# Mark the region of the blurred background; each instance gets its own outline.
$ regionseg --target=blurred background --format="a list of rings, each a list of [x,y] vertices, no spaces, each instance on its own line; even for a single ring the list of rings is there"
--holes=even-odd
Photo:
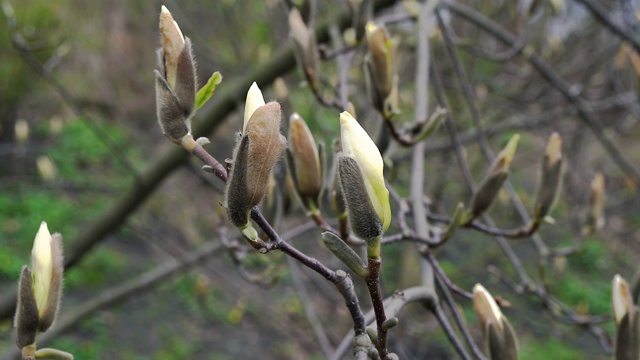
[[[236,89],[252,72],[268,72],[264,79],[280,77],[289,90],[284,117],[299,111],[318,139],[328,144],[339,134],[338,111],[320,106],[291,60],[285,6],[279,0],[151,1],[3,0],[4,16],[0,20],[0,354],[14,350],[11,304],[21,267],[29,263],[31,246],[41,220],[47,221],[50,231],[62,233],[68,255],[81,253],[67,273],[59,322],[88,310],[46,345],[70,351],[79,359],[173,359],[194,357],[212,359],[265,358],[318,359],[327,357],[352,327],[344,302],[328,282],[276,252],[262,255],[249,251],[233,257],[227,244],[238,240],[237,230],[229,226],[221,208],[223,183],[200,170],[200,165],[163,137],[155,116],[154,74],[159,44],[158,17],[162,3],[168,7],[193,46],[201,86],[215,70],[224,76],[212,99],[193,120],[196,127],[207,121],[212,132],[193,134],[211,138],[210,151],[219,161],[229,157],[241,124],[245,89]],[[635,48],[596,19],[582,3],[569,0],[518,1],[484,0],[466,4],[514,33],[517,44],[512,49],[465,20],[445,10],[445,20],[454,30],[462,61],[475,90],[479,110],[493,150],[498,151],[515,132],[522,136],[509,178],[527,208],[533,205],[540,163],[548,136],[556,130],[563,138],[567,166],[563,191],[553,215],[556,224],[543,226],[539,233],[551,248],[572,245],[587,215],[591,182],[596,172],[604,173],[607,197],[604,228],[583,240],[578,252],[570,256],[546,258],[543,264],[529,238],[511,243],[535,281],[545,278],[547,289],[579,314],[605,316],[600,328],[612,338],[610,283],[617,272],[630,281],[638,267],[640,232],[640,205],[637,179],[617,166],[571,104],[519,53],[523,46],[536,53],[564,80],[605,128],[605,134],[636,169],[640,167],[640,104],[637,97],[640,56]],[[512,304],[505,311],[519,336],[523,359],[598,359],[610,358],[594,336],[582,326],[558,323],[537,296],[517,294],[487,268],[496,268],[508,278],[514,274],[493,238],[472,230],[462,230],[436,254],[448,277],[468,292],[477,281]],[[457,202],[470,200],[444,127],[427,141],[425,193],[435,213],[450,214]],[[413,304],[400,313],[400,325],[390,333],[390,347],[403,358],[454,359],[458,357],[431,314]],[[399,40],[401,118],[412,119],[415,90],[416,2],[400,1],[376,14]],[[475,138],[472,120],[437,28],[430,35],[432,62],[440,75],[475,179],[480,180],[487,167]],[[384,248],[383,288],[386,295],[418,283],[418,256],[412,244],[399,243]],[[362,70],[363,46],[356,50],[350,73],[349,95],[366,127],[375,135],[380,122],[367,101]],[[610,19],[637,38],[639,1],[600,2]],[[409,151],[393,145],[386,154],[394,165],[386,172],[401,196],[408,196]],[[289,240],[300,249],[336,269],[342,266],[323,246],[317,228]],[[316,19],[337,31],[342,14],[349,14],[344,1],[320,1]],[[490,212],[501,228],[515,228],[521,224],[505,191]],[[308,221],[292,198],[290,213],[278,226],[282,234]],[[481,337],[470,300],[456,299],[476,339]],[[321,63],[329,82],[336,83],[335,59]],[[364,310],[370,308],[363,281],[354,279]],[[145,285],[139,277],[165,270],[167,277]],[[268,101],[277,98],[270,82],[259,83]],[[226,94],[226,111],[217,111],[216,95]],[[91,310],[92,302],[104,300],[99,309]],[[114,213],[125,214],[123,221],[114,221]],[[326,201],[326,217],[334,218]],[[274,59],[288,59],[269,68]],[[207,255],[193,262],[193,253]]]

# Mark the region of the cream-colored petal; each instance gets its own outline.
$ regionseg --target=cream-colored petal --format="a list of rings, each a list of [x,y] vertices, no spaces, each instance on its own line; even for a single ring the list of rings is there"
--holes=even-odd
[[[51,235],[48,229],[46,222],[43,221],[36,235],[32,251],[32,268],[34,293],[39,314],[42,315],[47,303],[52,276],[53,266],[53,260],[51,242]]]
[[[474,309],[481,323],[482,329],[485,329],[487,324],[490,323],[495,324],[496,327],[501,330],[503,329],[502,318],[502,314],[492,295],[479,283],[473,287],[473,301]]]
[[[625,314],[626,314],[632,309],[633,305],[633,301],[628,284],[618,273],[614,277],[612,287],[612,300],[614,316],[617,325],[621,321]]]
[[[162,39],[162,45],[166,75],[166,79],[169,85],[174,88],[176,83],[178,59],[185,45],[184,37],[178,25],[174,20],[171,14],[163,4],[159,20],[159,27]]]
[[[243,127],[243,133],[245,132],[246,126],[249,120],[256,109],[266,104],[261,91],[255,81],[253,83],[248,91],[245,104],[244,116]]]
[[[383,224],[383,230],[388,229],[391,219],[391,213],[389,201],[389,193],[386,187],[383,174],[384,164],[379,150],[368,134],[352,116],[347,112],[342,112],[340,116],[342,149],[345,156],[355,159],[360,166],[368,193],[373,205]]]

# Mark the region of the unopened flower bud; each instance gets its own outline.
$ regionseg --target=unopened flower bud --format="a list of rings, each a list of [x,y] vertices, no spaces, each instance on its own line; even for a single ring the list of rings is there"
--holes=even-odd
[[[258,205],[263,199],[270,174],[277,160],[286,146],[286,140],[280,133],[281,112],[280,105],[274,101],[250,110],[250,116],[244,127],[244,131],[234,151],[234,161],[227,184],[226,195],[226,205],[229,216],[233,224],[240,228],[246,228],[249,218],[249,213],[252,207]]]
[[[296,190],[305,207],[312,206],[317,206],[318,199],[322,189],[323,182],[323,178],[321,162],[321,155],[315,142],[314,138],[304,120],[296,113],[291,115],[289,122],[289,136],[288,163]],[[310,200],[314,204],[309,204]]]
[[[612,286],[612,301],[614,317],[616,328],[615,353],[615,359],[618,360],[636,359],[640,358],[640,309],[634,304],[629,286],[625,280],[619,275],[615,275]]]
[[[473,303],[475,312],[479,320],[485,340],[485,348],[486,354],[489,359],[517,360],[519,357],[519,348],[515,332],[507,318],[503,315],[491,294],[480,284],[476,284],[473,289]]]
[[[588,222],[592,230],[599,230],[604,226],[605,222],[604,214],[605,192],[605,181],[602,173],[598,172],[595,176],[591,183],[589,199],[589,213]]]
[[[534,215],[536,219],[542,219],[549,214],[555,205],[562,182],[563,161],[562,156],[562,140],[558,133],[553,133],[550,138],[546,148],[545,155],[542,162],[541,170],[540,183],[536,203],[534,209]]]
[[[34,241],[32,252],[32,269],[30,270],[25,266],[22,271],[19,285],[17,310],[15,320],[18,348],[23,348],[34,343],[37,330],[43,332],[50,328],[55,319],[58,310],[62,287],[64,263],[62,253],[62,239],[60,234],[50,235],[46,222],[42,222]]]
[[[364,262],[356,252],[344,242],[344,241],[334,234],[330,232],[324,232],[322,235],[323,242],[328,249],[340,260],[351,269],[354,273],[363,278],[368,275],[367,267]]]
[[[396,53],[397,42],[391,39],[385,27],[369,22],[366,26],[367,39],[369,47],[369,51],[365,58],[365,72],[368,94],[374,106],[387,118],[396,111],[398,106],[398,77],[396,73]]]
[[[341,134],[341,140],[343,156],[339,164],[340,177],[352,225],[356,222],[355,216],[365,217],[361,214],[357,214],[352,207],[357,206],[355,202],[368,202],[375,212],[380,223],[382,231],[387,231],[391,221],[391,212],[389,200],[389,193],[386,187],[383,172],[384,165],[381,154],[373,141],[357,121],[347,111],[340,114]],[[353,186],[360,182],[364,184],[366,198],[360,199],[352,190]],[[361,179],[356,179],[359,173]]]
[[[290,10],[288,19],[290,31],[290,37],[294,46],[294,52],[297,62],[301,66],[309,84],[313,87],[317,86],[319,74],[319,63],[316,39],[314,30],[308,27],[303,20],[299,10],[295,7]]]
[[[37,170],[41,177],[45,181],[54,181],[57,175],[57,168],[53,162],[49,157],[42,155],[37,158],[36,162]]]
[[[177,24],[173,19],[169,11],[163,5],[160,17],[159,26],[162,38],[162,47],[159,51],[159,64],[160,70],[156,72],[156,95],[158,120],[165,136],[174,142],[179,143],[182,137],[190,133],[190,119],[194,112],[196,100],[196,84],[195,65],[191,49],[191,41],[183,36]]]
[[[467,221],[471,221],[479,216],[489,208],[502,186],[508,175],[509,167],[515,153],[520,136],[516,133],[509,141],[503,150],[497,156],[491,165],[486,175],[476,190],[471,201],[471,215]]]
[[[18,119],[15,124],[15,130],[14,128],[15,134],[15,138],[18,143],[25,143],[29,138],[30,129],[27,121],[23,119]]]
[[[616,324],[619,324],[624,316],[631,312],[633,310],[634,304],[628,283],[617,273],[614,277],[612,285],[612,300],[614,317]]]

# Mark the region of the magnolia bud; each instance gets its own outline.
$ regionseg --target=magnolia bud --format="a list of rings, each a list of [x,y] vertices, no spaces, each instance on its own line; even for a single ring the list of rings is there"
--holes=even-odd
[[[367,40],[369,47],[369,51],[365,58],[365,77],[369,96],[375,108],[382,113],[387,118],[397,110],[398,102],[397,97],[398,77],[395,71],[396,64],[395,53],[398,42],[391,40],[385,26],[378,26],[371,22],[366,25]]]
[[[485,350],[488,358],[491,359],[517,360],[519,351],[517,339],[513,328],[505,316],[503,315],[491,294],[480,284],[476,284],[473,289],[473,304],[475,312],[480,322],[480,324],[485,340]]]
[[[196,82],[195,67],[191,47],[191,43],[188,38],[184,38],[177,24],[166,7],[162,6],[160,17],[159,26],[162,38],[162,47],[159,51],[159,64],[160,70],[156,72],[156,95],[158,120],[166,137],[177,143],[186,135],[190,133],[190,117],[194,114],[196,98]]]
[[[25,266],[22,271],[20,279],[18,295],[18,302],[15,320],[15,324],[17,336],[16,340],[19,348],[34,344],[37,331],[44,332],[52,325],[57,313],[61,295],[64,263],[63,262],[61,237],[58,233],[51,236],[48,230],[46,222],[42,222],[35,239],[32,251],[32,271]]]
[[[15,123],[14,130],[15,134],[15,138],[18,143],[25,143],[29,138],[30,129],[27,121],[23,119],[18,119]]]
[[[286,146],[286,140],[280,133],[281,110],[279,103],[271,102],[253,109],[248,105],[250,117],[244,126],[244,131],[234,151],[234,161],[227,184],[226,195],[226,205],[229,216],[233,224],[243,230],[247,225],[251,208],[259,204],[264,196],[269,177],[273,167]],[[258,99],[252,97],[251,104]]]
[[[313,87],[317,84],[319,73],[319,66],[318,53],[316,39],[314,29],[308,28],[303,20],[299,10],[295,7],[290,10],[288,19],[290,30],[290,37],[293,43],[294,52],[297,62],[301,66],[309,84]]]
[[[562,159],[562,139],[557,133],[553,133],[550,138],[546,148],[545,155],[542,162],[541,170],[540,183],[536,203],[534,209],[534,215],[536,219],[543,219],[552,210],[555,205],[562,181],[563,160]]]
[[[389,193],[386,187],[383,172],[384,165],[381,154],[373,141],[357,121],[347,111],[340,114],[342,152],[344,156],[340,161],[340,178],[353,226],[353,216],[363,216],[354,212],[351,206],[372,206],[381,224],[381,231],[387,231],[391,221],[391,212],[389,200]],[[353,201],[358,201],[358,197],[349,198],[356,193],[349,194],[345,185],[352,186],[361,181],[365,184],[362,190],[366,190],[366,194],[369,200],[369,204],[362,204],[356,205]],[[352,159],[358,171],[353,170],[352,162],[345,159]],[[355,176],[360,173],[360,179],[353,179],[346,176]],[[350,171],[345,173],[343,177],[343,171]]]
[[[323,183],[323,178],[321,162],[321,155],[315,142],[314,138],[304,120],[296,113],[291,115],[289,122],[289,135],[288,164],[294,183],[297,192],[305,207],[309,206],[313,207],[317,206],[318,198],[321,192]]]
[[[628,284],[620,275],[615,275],[612,286],[612,299],[614,318],[616,326],[615,357],[616,360],[634,360],[640,358],[640,309],[634,305]]]
[[[590,227],[594,230],[599,230],[604,226],[605,222],[604,214],[605,190],[605,183],[604,176],[599,171],[591,182],[589,200],[589,206],[590,210],[588,220]]]
[[[503,150],[497,156],[491,165],[485,177],[476,190],[471,201],[471,216],[467,221],[472,221],[483,213],[489,208],[502,186],[508,175],[509,167],[515,153],[520,136],[516,133],[509,141]]]
[[[331,232],[324,232],[322,235],[323,242],[328,249],[340,260],[351,269],[354,273],[363,278],[368,275],[367,267],[359,255],[341,239]]]

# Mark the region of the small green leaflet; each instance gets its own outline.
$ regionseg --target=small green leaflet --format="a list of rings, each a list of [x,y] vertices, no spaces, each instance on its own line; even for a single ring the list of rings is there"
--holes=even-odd
[[[200,109],[212,96],[218,84],[221,82],[222,78],[221,74],[218,72],[214,72],[207,82],[198,92],[196,96],[196,109]]]

